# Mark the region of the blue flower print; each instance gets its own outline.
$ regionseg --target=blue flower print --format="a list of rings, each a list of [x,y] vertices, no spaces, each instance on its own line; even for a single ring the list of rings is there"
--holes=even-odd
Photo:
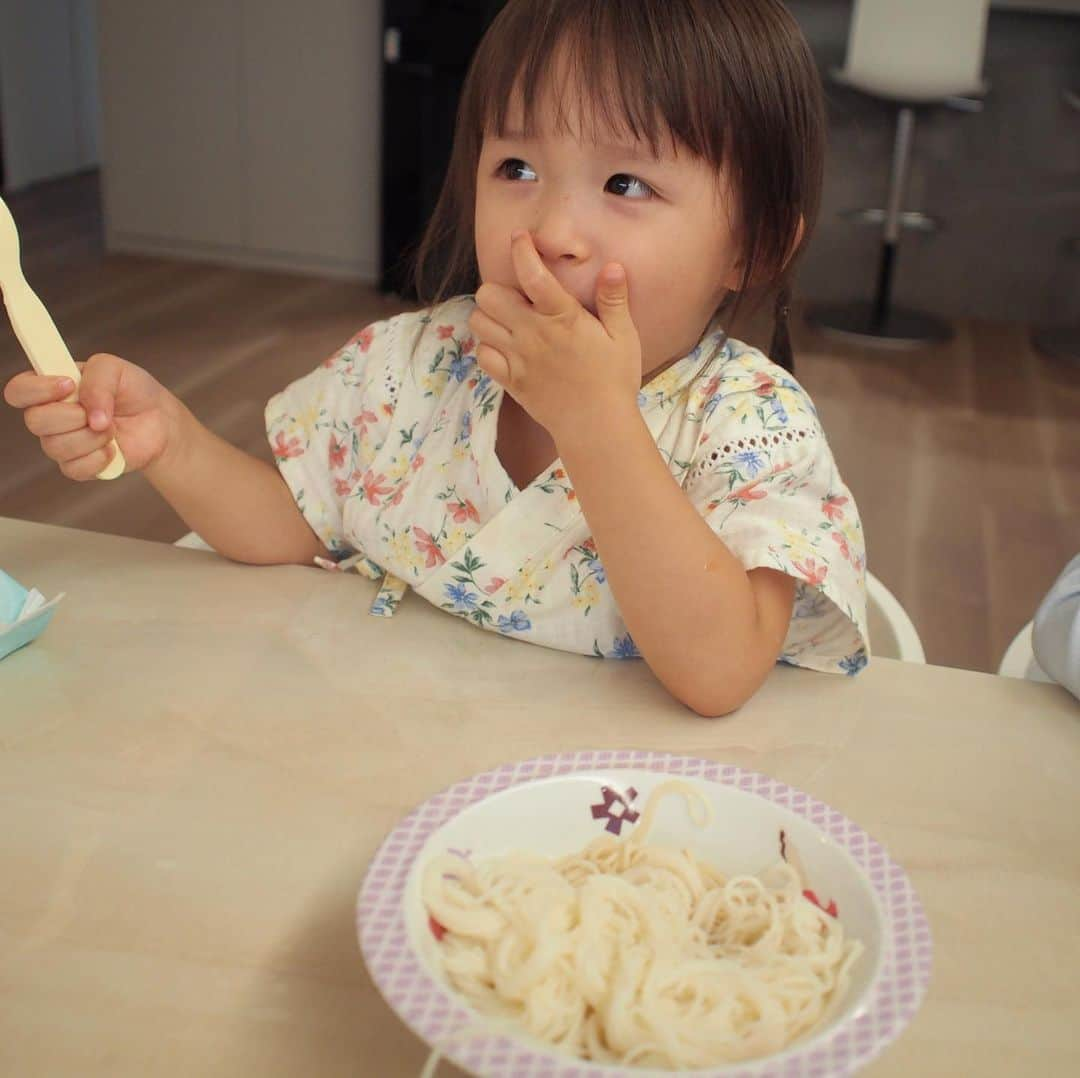
[[[789,420],[789,416],[778,398],[774,396],[769,402],[771,410],[776,418],[782,423],[786,424]]]
[[[455,612],[471,612],[475,610],[480,597],[477,593],[468,590],[466,585],[457,583],[445,585],[446,594],[453,606]]]
[[[623,659],[633,659],[640,658],[640,654],[633,641],[631,636],[628,632],[624,637],[619,637],[615,639],[612,650],[608,654],[608,658]]]
[[[747,478],[753,478],[764,469],[764,462],[759,452],[752,450],[748,450],[735,455],[734,461],[742,474]]]
[[[462,417],[461,428],[457,441],[463,443],[468,443],[471,438],[472,429],[471,412],[467,411]]]
[[[531,629],[531,623],[524,611],[518,610],[513,613],[510,617],[500,616],[497,625],[499,631],[503,633],[518,632],[525,632]]]
[[[475,361],[470,357],[458,354],[451,362],[449,369],[452,377],[459,383],[463,382],[469,373]]]
[[[868,658],[865,649],[862,648],[853,654],[840,661],[839,666],[842,671],[849,676],[854,676],[860,672],[868,663]]]

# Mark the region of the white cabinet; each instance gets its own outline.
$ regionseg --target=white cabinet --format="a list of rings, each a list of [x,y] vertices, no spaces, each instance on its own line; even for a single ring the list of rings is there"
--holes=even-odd
[[[104,206],[108,249],[172,254],[209,260],[375,280],[377,276],[381,53],[378,0],[190,0],[182,5],[170,0],[99,0]]]

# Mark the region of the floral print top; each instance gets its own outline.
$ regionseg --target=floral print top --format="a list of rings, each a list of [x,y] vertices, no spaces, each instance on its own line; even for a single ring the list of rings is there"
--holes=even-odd
[[[337,560],[384,582],[371,612],[389,616],[409,586],[430,602],[485,629],[567,651],[620,659],[638,654],[622,619],[570,479],[558,460],[520,491],[504,470],[494,449],[503,390],[476,366],[467,320],[475,301],[468,296],[369,325],[316,369],[268,401],[266,427],[280,469],[308,523]],[[747,570],[765,565],[797,580],[795,606],[780,661],[823,671],[855,674],[867,663],[864,541],[855,502],[840,477],[810,398],[790,374],[712,326],[693,351],[643,386],[638,404],[660,453],[698,511]]]

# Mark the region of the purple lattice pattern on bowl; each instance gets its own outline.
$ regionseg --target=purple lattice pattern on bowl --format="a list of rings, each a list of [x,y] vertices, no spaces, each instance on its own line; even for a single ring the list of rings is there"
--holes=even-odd
[[[750,1076],[776,1078],[809,1078],[850,1074],[877,1054],[905,1028],[921,1002],[930,979],[931,943],[928,923],[909,879],[880,844],[846,817],[805,793],[761,774],[703,759],[634,750],[593,750],[543,756],[502,766],[466,779],[432,797],[403,820],[380,846],[365,878],[357,909],[360,944],[372,978],[391,1006],[413,1031],[430,1045],[443,1046],[446,1056],[473,1073],[494,1078],[608,1078],[619,1069],[573,1059],[491,1031],[464,1037],[455,1044],[453,1035],[475,1025],[476,1017],[424,968],[408,940],[403,898],[410,867],[431,834],[467,807],[508,787],[557,775],[603,769],[640,769],[719,782],[763,797],[805,818],[851,855],[875,891],[886,914],[887,946],[881,974],[871,988],[864,1007],[800,1051],[785,1053],[784,1057],[691,1072],[697,1075]],[[663,1073],[635,1067],[621,1071],[636,1078]]]

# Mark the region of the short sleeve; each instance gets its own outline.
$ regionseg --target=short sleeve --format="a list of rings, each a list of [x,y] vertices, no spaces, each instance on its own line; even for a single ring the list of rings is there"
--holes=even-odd
[[[366,469],[386,435],[393,414],[400,376],[393,368],[393,343],[396,338],[394,319],[368,325],[312,372],[297,380],[270,399],[265,410],[266,431],[278,466],[308,524],[328,549],[336,554],[350,550],[343,523],[343,507],[348,497],[362,487]]]
[[[748,388],[745,368],[730,379],[716,379],[713,388],[719,392],[686,482],[686,491],[710,527],[748,570],[764,566],[783,572],[797,582],[792,620],[779,660],[820,671],[855,674],[866,665],[868,652],[866,625],[865,548],[860,519],[853,497],[841,479],[810,399],[792,378],[756,353],[760,361]]]

